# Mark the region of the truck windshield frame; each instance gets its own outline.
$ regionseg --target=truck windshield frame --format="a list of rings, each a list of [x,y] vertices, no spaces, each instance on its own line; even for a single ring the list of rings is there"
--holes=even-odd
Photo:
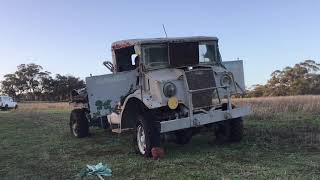
[[[157,44],[153,45],[146,45],[142,46],[142,49],[143,59],[148,70],[149,69],[158,69],[165,68],[169,67],[168,45],[166,44]]]
[[[141,46],[142,51],[142,55],[145,66],[147,70],[152,70],[165,68],[169,68],[170,66],[169,44],[167,43],[165,44],[146,44]],[[199,65],[217,65],[221,64],[221,59],[218,47],[217,41],[200,41],[202,42],[198,42],[199,54]]]
[[[200,42],[199,45],[199,64],[211,64],[216,65],[221,64],[221,59],[219,51],[217,42],[215,41],[208,41],[206,42]]]

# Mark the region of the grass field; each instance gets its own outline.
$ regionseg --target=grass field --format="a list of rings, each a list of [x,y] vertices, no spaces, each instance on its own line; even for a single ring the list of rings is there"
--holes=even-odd
[[[110,179],[320,179],[320,96],[300,96],[298,97],[263,98],[237,100],[237,104],[249,103],[253,109],[253,114],[245,118],[245,136],[241,143],[219,145],[208,143],[214,137],[209,133],[195,136],[188,145],[181,146],[170,143],[163,144],[166,152],[165,158],[158,161],[141,157],[133,152],[130,134],[113,134],[101,129],[91,128],[91,137],[80,139],[73,138],[69,131],[68,122],[70,109],[66,103],[42,103],[20,104],[19,109],[14,111],[0,111],[0,179],[76,179],[78,173],[84,169],[86,164],[96,164],[100,162],[108,164],[114,173]],[[97,179],[97,177],[90,177],[87,179]]]

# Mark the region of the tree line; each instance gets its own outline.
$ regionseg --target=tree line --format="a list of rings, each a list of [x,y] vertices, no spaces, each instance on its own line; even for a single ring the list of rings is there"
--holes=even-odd
[[[85,87],[84,81],[77,77],[69,75],[63,75],[57,74],[53,78],[50,72],[43,70],[42,66],[32,63],[30,64],[23,64],[19,65],[14,73],[4,75],[4,79],[0,84],[1,86],[0,93],[6,94],[18,100],[55,101],[66,101],[70,100],[70,92],[74,89],[79,89]],[[311,94],[320,95],[320,64],[312,60],[305,60],[305,61],[294,65],[293,67],[286,67],[281,70],[277,70],[271,73],[271,77],[265,85],[257,84],[247,91],[246,97],[276,96],[301,95]]]
[[[312,60],[305,60],[305,61],[294,65],[293,67],[286,67],[283,69],[272,72],[271,77],[264,86],[259,84],[254,85],[252,89],[248,91],[246,96],[249,97],[274,96],[285,96],[304,95],[311,94],[316,95],[320,95],[320,64]]]
[[[32,63],[28,64],[21,64],[17,66],[17,70],[13,73],[4,75],[4,79],[1,83],[1,93],[6,94],[12,97],[17,100],[23,101],[66,101],[70,100],[70,93],[73,89],[77,89],[85,87],[84,81],[77,77],[69,75],[64,75],[56,74],[55,77],[52,77],[50,72],[44,71],[42,66]]]

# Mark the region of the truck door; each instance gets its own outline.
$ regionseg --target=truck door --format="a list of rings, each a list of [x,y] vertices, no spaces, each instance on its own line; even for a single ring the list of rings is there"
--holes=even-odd
[[[88,77],[86,79],[86,83],[88,95],[91,118],[92,117],[94,118],[108,115],[113,112],[117,112],[118,107],[123,103],[125,97],[133,92],[137,89],[136,84],[138,74],[136,70],[120,72],[119,73]]]
[[[229,71],[233,73],[233,76],[236,83],[237,92],[243,92],[245,89],[244,72],[243,65],[243,61],[241,60],[238,60],[234,61],[225,61],[221,63],[229,70],[227,71]]]

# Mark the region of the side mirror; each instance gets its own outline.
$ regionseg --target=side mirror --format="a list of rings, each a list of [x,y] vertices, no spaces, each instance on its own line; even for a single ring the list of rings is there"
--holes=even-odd
[[[111,72],[114,72],[115,70],[114,66],[111,62],[107,61],[105,61],[104,60],[103,65],[108,68]]]

